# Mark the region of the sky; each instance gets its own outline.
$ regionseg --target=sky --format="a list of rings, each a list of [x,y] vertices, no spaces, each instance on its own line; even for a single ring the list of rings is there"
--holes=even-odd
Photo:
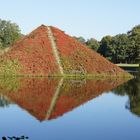
[[[115,35],[121,33],[125,33],[130,30],[136,25],[140,24],[140,0],[0,0],[0,18],[6,20],[12,20],[10,21],[18,24],[23,34],[27,34],[42,24],[54,26],[59,28],[72,36],[82,36],[86,39],[91,38],[95,38],[99,40],[106,35]]]

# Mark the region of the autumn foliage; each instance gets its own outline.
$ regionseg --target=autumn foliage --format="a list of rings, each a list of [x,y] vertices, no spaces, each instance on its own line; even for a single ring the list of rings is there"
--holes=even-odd
[[[36,29],[28,35],[27,35],[21,39],[12,46],[10,50],[1,56],[0,57],[0,74],[4,74],[13,75],[26,75],[41,76],[58,75],[60,74],[59,67],[56,61],[51,42],[48,36],[48,31],[47,26],[43,25]],[[126,73],[121,69],[107,60],[103,57],[97,53],[78,42],[77,40],[70,36],[66,34],[62,31],[54,27],[50,27],[56,44],[56,49],[57,49],[64,72],[64,74],[96,74],[107,74],[111,75],[124,74]],[[9,65],[13,67],[9,67],[9,66]]]

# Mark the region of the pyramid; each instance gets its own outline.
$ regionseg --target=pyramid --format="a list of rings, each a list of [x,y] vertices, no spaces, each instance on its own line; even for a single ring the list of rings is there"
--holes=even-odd
[[[43,76],[51,76],[74,75],[109,75],[121,75],[126,76],[130,75],[122,70],[122,69],[110,62],[106,59],[94,51],[88,48],[82,44],[72,37],[66,34],[62,31],[54,27],[42,25],[36,29],[29,34],[24,37],[14,44],[9,51],[4,54],[0,56],[0,74],[3,75],[20,75]]]

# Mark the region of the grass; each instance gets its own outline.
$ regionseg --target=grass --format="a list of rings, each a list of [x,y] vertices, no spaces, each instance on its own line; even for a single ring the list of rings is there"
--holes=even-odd
[[[116,64],[117,66],[122,67],[135,67],[135,68],[139,67],[139,64],[127,64],[119,63],[121,64]]]
[[[103,73],[101,74],[96,73],[94,74],[63,74],[63,75],[58,73],[57,74],[45,75],[35,75],[23,74],[7,75],[0,75],[1,79],[2,77],[5,78],[10,78],[8,77],[13,78],[11,77],[15,78],[19,78],[17,77],[22,78],[48,78],[46,77],[51,78],[57,78],[72,79],[89,79],[104,78],[124,78],[129,79],[133,78],[133,75],[132,75],[128,73],[122,73],[115,75]]]
[[[130,74],[128,73],[120,73],[116,75],[115,75],[104,73],[101,74],[100,72],[100,74],[96,73],[93,74],[63,74],[65,75],[57,74],[49,75],[49,77],[62,77],[66,79],[79,79],[84,78],[88,79],[99,78],[117,78],[115,77],[124,78],[129,78],[130,79],[134,77]]]
[[[18,71],[22,68],[21,67],[18,60],[16,59],[12,60],[8,59],[3,59],[5,60],[1,60],[0,63],[0,75],[6,76],[11,75],[9,76],[13,75],[17,75]]]
[[[0,76],[3,77],[60,77],[70,79],[68,78],[73,79],[87,78],[90,79],[98,77],[98,78],[102,78],[105,77],[103,78],[112,77],[110,78],[116,77],[120,77],[125,78],[123,77],[133,78],[133,76],[131,74],[127,73],[120,73],[112,75],[113,74],[107,73],[90,73],[92,74],[84,73],[82,70],[81,73],[71,73],[71,71],[68,73],[63,74],[63,75],[59,73],[56,73],[48,75],[40,75],[24,74],[20,74],[19,72],[22,67],[19,62],[18,59],[10,60],[5,60],[5,59],[0,61]]]
[[[19,87],[20,89],[20,83],[18,78],[14,77],[0,77],[0,88],[4,88],[2,89],[10,91],[16,91],[14,92],[18,91]]]
[[[84,72],[85,72],[84,63],[84,62],[80,60],[81,58],[81,56],[85,58],[86,60],[87,58],[88,55],[87,55],[83,52],[79,50],[77,51],[75,51],[72,55],[68,56],[60,56],[61,58],[61,62],[64,69],[64,73],[68,74],[71,73],[72,73],[72,74],[76,72],[76,73],[81,74]],[[78,60],[78,64],[76,60],[76,58]]]
[[[100,74],[88,74],[84,75],[83,73],[83,75],[79,74],[79,75],[70,74],[60,75],[62,74],[51,75],[48,77],[49,76],[45,76],[37,75],[38,76],[32,75],[16,75],[0,77],[0,88],[2,91],[6,90],[12,92],[17,92],[20,88],[22,86],[20,82],[20,79],[25,78],[35,78],[39,79],[41,78],[56,79],[73,80],[99,80],[108,79],[115,80],[115,81],[120,78],[126,80],[132,79],[134,77],[132,76],[131,75],[126,73],[127,74],[118,74],[116,77],[116,75]],[[65,89],[68,90],[68,87]]]

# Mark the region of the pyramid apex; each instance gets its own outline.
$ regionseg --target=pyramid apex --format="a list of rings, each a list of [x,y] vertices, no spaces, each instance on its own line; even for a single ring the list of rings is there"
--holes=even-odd
[[[47,26],[43,24],[42,24],[37,28],[46,28]]]
[[[42,24],[41,23],[41,27],[46,27],[46,25]]]

